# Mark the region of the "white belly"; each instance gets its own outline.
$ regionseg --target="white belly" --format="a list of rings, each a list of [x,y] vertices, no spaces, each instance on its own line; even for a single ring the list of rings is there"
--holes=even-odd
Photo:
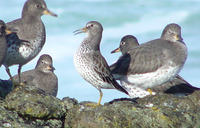
[[[160,85],[168,81],[172,81],[178,74],[180,70],[180,67],[176,67],[168,66],[166,69],[166,66],[160,68],[154,72],[147,73],[143,74],[139,74],[129,75],[125,77],[122,79],[121,80],[126,82],[129,83],[133,84],[135,86],[140,87],[144,89],[150,88],[154,86]]]
[[[28,45],[25,44],[17,45],[14,44],[9,47],[8,47],[6,56],[4,62],[5,65],[9,66],[17,64],[25,64],[37,56],[41,50],[42,47],[39,46],[42,44],[38,43],[42,39],[38,38],[37,40],[33,41],[33,44],[30,43],[30,44],[26,42]]]

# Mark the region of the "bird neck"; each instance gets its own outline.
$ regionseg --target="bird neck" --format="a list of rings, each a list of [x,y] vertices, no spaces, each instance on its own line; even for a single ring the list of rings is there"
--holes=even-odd
[[[22,19],[27,20],[25,21],[31,22],[41,20],[41,16],[31,15],[32,14],[27,15],[26,13],[23,14],[22,12]]]
[[[125,49],[121,49],[122,55],[126,54],[127,52],[136,47],[128,47]]]
[[[82,48],[82,51],[87,52],[93,51],[97,51],[100,50],[99,46],[101,41],[102,35],[98,35],[94,36],[87,36],[83,41],[80,47],[81,50]]]

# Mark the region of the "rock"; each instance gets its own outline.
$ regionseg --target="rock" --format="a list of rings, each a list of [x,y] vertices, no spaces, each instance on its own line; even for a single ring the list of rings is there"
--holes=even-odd
[[[1,98],[5,98],[7,94],[11,92],[12,90],[12,84],[13,86],[12,81],[8,80],[1,80],[0,78],[0,96]]]
[[[46,119],[55,118],[59,119],[63,117],[66,111],[65,107],[61,101],[57,98],[53,96],[47,94],[43,91],[33,86],[18,86],[10,93],[6,96],[5,102],[5,106],[7,109],[16,111],[19,114],[23,116],[28,116],[32,118],[44,118]]]
[[[175,127],[200,128],[200,115],[199,117],[200,109],[200,91],[197,91],[190,95],[181,97],[179,96],[164,94],[157,94],[153,96],[148,96],[144,98],[138,99],[132,99],[126,98],[116,99],[104,104],[103,106],[93,107],[87,105],[96,103],[85,101],[79,103],[76,99],[68,97],[63,98],[62,101],[32,86],[19,86],[16,88],[7,95],[5,99],[0,99],[0,127],[5,127],[10,128],[14,127],[31,128],[66,128],[70,127],[85,128],[91,127],[100,128],[104,127],[107,128],[119,128],[123,127],[130,128],[134,127],[135,128],[155,128],[162,127],[162,128]]]
[[[5,106],[5,102],[2,100],[0,100],[0,127],[3,128],[39,128],[37,127],[45,128],[43,127],[48,126],[50,128],[62,128],[63,126],[63,122],[61,120],[55,119],[51,119],[47,120],[41,119],[28,118],[20,115],[15,111],[6,109],[4,106]]]
[[[106,127],[110,128],[114,127],[118,128],[122,127],[133,128],[131,127],[138,128],[156,128],[161,127],[165,128],[172,127],[187,127],[196,128],[200,127],[200,114],[199,116],[200,110],[200,91],[198,91],[193,94],[183,97],[179,97],[172,95],[162,94],[158,94],[154,96],[150,96],[137,100],[138,103],[132,100],[124,98],[125,99],[120,99],[114,100],[108,103],[105,103],[104,106],[100,106],[95,108],[89,107],[86,104],[89,102],[83,102],[68,110],[68,112],[65,118],[65,127],[92,127],[99,128]]]
[[[78,104],[78,101],[76,99],[68,97],[64,97],[62,100],[62,103],[65,105],[66,109],[70,109],[74,107],[74,106]]]

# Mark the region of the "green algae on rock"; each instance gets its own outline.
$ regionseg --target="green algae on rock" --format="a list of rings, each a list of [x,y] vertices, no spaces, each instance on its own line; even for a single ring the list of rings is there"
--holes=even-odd
[[[87,104],[92,102],[85,101],[79,103],[76,99],[67,97],[63,98],[62,101],[54,97],[47,94],[43,91],[33,87],[34,86],[19,86],[8,94],[5,99],[0,99],[0,127],[11,127],[34,128],[52,128],[65,128],[72,127],[83,128],[93,127],[100,128],[122,128],[120,127],[130,128],[134,127],[135,128],[156,128],[160,127],[165,128],[174,128],[178,127],[193,128],[200,128],[200,115],[199,117],[200,109],[200,91],[197,91],[190,95],[181,97],[179,96],[164,94],[157,94],[153,96],[148,96],[137,100],[126,98],[116,99],[104,104],[105,105],[95,107],[87,106]]]
[[[43,91],[33,86],[19,86],[16,88],[6,96],[5,102],[5,106],[7,109],[17,111],[20,115],[27,116],[34,118],[43,118],[47,119],[52,118],[62,118],[64,115],[66,111],[65,107],[59,99],[53,96],[47,94]]]
[[[129,99],[125,99],[119,100],[121,99],[113,100],[112,102],[106,103],[102,106],[94,108],[86,106],[87,102],[83,102],[78,104],[74,107],[68,110],[68,112],[65,118],[65,127],[74,127],[85,128],[90,127],[103,128],[101,127],[110,128],[114,127],[119,128],[123,127],[130,128],[134,127],[135,128],[156,128],[160,127],[165,128],[185,127],[190,128],[194,127],[196,128],[200,127],[200,115],[199,117],[200,109],[200,91],[197,91],[191,95],[180,97],[173,95],[161,94],[157,94],[154,96],[149,96],[137,100],[138,104],[134,102]]]

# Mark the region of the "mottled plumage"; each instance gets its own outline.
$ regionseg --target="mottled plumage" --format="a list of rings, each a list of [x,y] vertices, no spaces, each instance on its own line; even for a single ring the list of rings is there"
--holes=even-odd
[[[21,67],[25,64],[27,63],[38,55],[42,48],[45,43],[46,37],[45,27],[40,17],[44,14],[48,14],[53,16],[57,16],[57,15],[49,11],[44,0],[27,0],[24,5],[22,13],[22,17],[6,24],[7,27],[12,29],[16,29],[17,31],[16,33],[7,35],[6,37],[8,50],[7,48],[7,54],[3,63],[6,68],[6,70],[11,79],[12,79],[12,77],[9,70],[9,66],[15,65],[15,64],[19,65],[18,73],[20,78]],[[21,41],[18,40],[20,39]]]
[[[146,89],[161,85],[165,83],[173,80],[178,74],[182,68],[186,60],[187,56],[187,49],[184,42],[182,40],[181,33],[181,29],[179,25],[175,24],[170,24],[165,27],[165,28],[162,34],[161,38],[150,41],[133,48],[127,52],[122,55],[115,64],[113,64],[111,69],[113,69],[111,71],[115,78],[116,79],[123,81],[129,85],[138,88]]]
[[[4,21],[0,20],[0,68],[2,64],[6,54],[7,50],[7,45],[5,35],[6,37],[6,23],[5,25]]]
[[[174,80],[163,84],[155,87],[151,88],[151,90],[157,92],[161,92],[173,94],[183,94],[181,95],[190,94],[192,93],[196,90],[198,90],[198,88],[192,86],[186,81],[181,77],[178,75]],[[126,35],[128,36],[124,36],[121,40],[119,48],[116,49],[111,52],[112,53],[121,52],[123,57],[124,53],[125,54],[134,47],[136,47],[140,45],[135,37],[131,35]],[[149,91],[146,90],[142,88],[133,86],[131,89],[130,86],[132,85],[129,83],[127,83],[123,81],[120,81],[122,85],[128,91],[130,96],[140,97],[148,95],[150,95]],[[114,64],[110,66],[110,68],[111,70],[115,68],[115,64]],[[126,86],[130,87],[128,88],[126,88]],[[130,84],[128,85],[126,84]],[[130,94],[131,93],[133,94]]]
[[[98,104],[99,105],[100,105],[101,99],[103,94],[101,90],[102,88],[105,89],[117,89],[127,94],[127,93],[115,80],[110,72],[109,66],[104,58],[101,54],[99,47],[102,36],[103,28],[101,24],[95,21],[92,21],[87,23],[85,28],[80,29],[74,32],[80,33],[85,32],[83,33],[87,33],[87,37],[85,37],[85,38],[78,49],[74,57],[74,64],[79,74],[88,82],[98,89],[100,93],[100,98]]]
[[[45,54],[41,56],[40,57],[35,68],[36,69],[29,70],[21,73],[21,81],[26,84],[31,86],[35,86],[40,89],[45,91],[45,92],[50,94],[54,96],[57,96],[58,88],[58,79],[56,75],[54,73],[55,68],[53,66],[53,61],[50,55]],[[13,78],[15,81],[18,80],[18,75],[15,75]]]

